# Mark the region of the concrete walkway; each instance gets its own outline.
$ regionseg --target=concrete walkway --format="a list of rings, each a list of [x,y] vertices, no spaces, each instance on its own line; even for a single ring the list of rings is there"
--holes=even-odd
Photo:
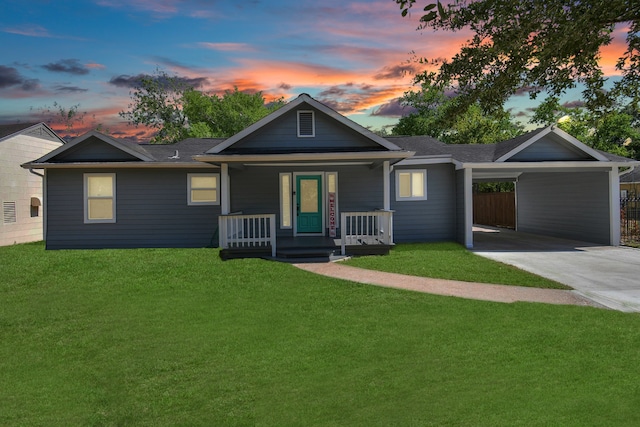
[[[307,263],[293,264],[298,268],[321,275],[362,283],[386,287],[409,290],[440,295],[507,303],[511,303],[519,301],[566,305],[600,306],[574,291],[535,288],[477,283],[428,278],[376,271],[348,266],[338,262],[329,262],[327,263]]]
[[[606,246],[517,232],[509,230],[474,227],[474,245],[473,252],[484,257],[508,264],[567,285],[573,288],[575,292],[605,307],[624,312],[640,312],[640,249]]]

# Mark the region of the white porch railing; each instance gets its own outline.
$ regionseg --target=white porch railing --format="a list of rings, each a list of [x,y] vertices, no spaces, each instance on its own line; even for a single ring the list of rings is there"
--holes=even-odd
[[[370,212],[341,212],[341,249],[342,255],[346,255],[346,245],[375,245],[377,244],[388,245],[393,244],[393,211],[378,210]]]
[[[276,256],[276,223],[275,214],[261,214],[253,215],[232,214],[219,216],[219,240],[220,248],[224,249],[241,248],[257,248],[271,246],[272,257]]]

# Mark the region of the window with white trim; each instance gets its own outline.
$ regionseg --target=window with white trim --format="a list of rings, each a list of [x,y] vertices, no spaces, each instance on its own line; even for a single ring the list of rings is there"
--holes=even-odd
[[[395,173],[396,201],[402,201],[427,200],[427,170],[408,170],[396,169]]]
[[[219,190],[219,174],[194,173],[192,174],[187,174],[188,178],[188,205],[220,205]]]
[[[292,173],[279,173],[280,181],[280,229],[288,229],[292,228]]]
[[[84,175],[84,223],[116,223],[116,198],[115,173],[88,173]]]
[[[314,111],[310,110],[298,110],[297,113],[297,137],[315,137],[315,128]]]

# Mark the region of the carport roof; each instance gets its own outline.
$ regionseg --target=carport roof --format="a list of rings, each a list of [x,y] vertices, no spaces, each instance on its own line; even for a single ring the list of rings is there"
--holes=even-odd
[[[503,162],[515,153],[530,145],[545,135],[552,133],[562,140],[568,140],[568,143],[595,161],[628,162],[634,162],[634,160],[590,148],[564,132],[554,127],[543,127],[511,139],[494,144],[446,144],[428,136],[392,136],[386,138],[406,150],[414,151],[416,157],[439,156],[447,155],[458,162],[467,163],[496,163]]]

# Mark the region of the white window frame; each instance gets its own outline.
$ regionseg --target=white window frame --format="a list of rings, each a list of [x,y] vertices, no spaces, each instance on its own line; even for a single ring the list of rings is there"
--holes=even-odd
[[[315,112],[312,110],[298,110],[297,113],[297,136],[301,138],[308,138],[315,137]],[[312,130],[311,135],[303,134],[301,134],[300,119],[300,117],[302,113],[310,113],[311,115],[311,120]]]
[[[220,193],[220,173],[187,173],[187,201],[189,206],[220,205],[221,194]],[[196,189],[207,190],[216,190],[216,201],[192,201],[192,178],[197,178],[204,177],[214,177],[216,180],[216,187],[200,187]]]
[[[83,182],[84,192],[83,196],[84,200],[84,223],[88,224],[97,223],[116,223],[116,173],[85,173],[83,176]],[[89,187],[88,182],[90,177],[110,177],[112,182],[112,196],[108,197],[89,197],[88,191]],[[89,219],[89,203],[90,199],[112,199],[112,213],[111,218],[101,219]]]
[[[395,169],[395,201],[416,201],[427,200],[428,191],[427,188],[427,169]],[[411,179],[410,181],[413,185],[413,174],[422,174],[423,178],[423,196],[416,196],[400,197],[400,182],[399,175],[402,173],[407,173],[411,174]],[[412,192],[413,194],[413,187]]]
[[[293,229],[293,207],[294,203],[293,196],[293,185],[292,180],[293,178],[292,173],[280,173],[279,176],[280,200],[280,229]],[[284,186],[283,179],[284,175],[288,177],[288,187],[285,191]],[[285,208],[284,203],[285,200],[288,200],[289,204],[288,212],[285,212]],[[286,214],[288,214],[289,223],[287,225],[285,221]]]

